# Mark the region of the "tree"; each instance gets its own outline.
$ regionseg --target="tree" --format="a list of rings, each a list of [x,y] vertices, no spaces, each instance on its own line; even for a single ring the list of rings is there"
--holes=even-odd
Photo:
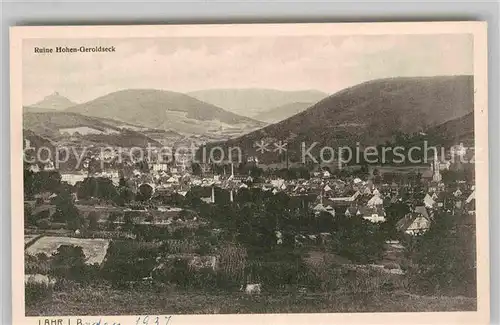
[[[120,186],[118,189],[118,195],[116,200],[114,201],[119,205],[123,206],[127,203],[129,203],[134,200],[135,195],[133,191],[127,186]]]
[[[25,199],[31,198],[34,194],[38,192],[38,188],[35,188],[34,179],[34,173],[29,169],[31,165],[25,162],[24,165],[23,173],[24,191],[24,195]]]
[[[108,200],[116,200],[118,196],[116,189],[113,184],[111,179],[100,177],[95,178],[93,177],[85,178],[78,188],[77,192],[79,198],[88,199],[93,197]]]
[[[25,206],[24,209],[24,222],[25,226],[31,225],[29,226],[35,226],[36,224],[37,218],[33,213],[32,208],[29,206]]]
[[[111,212],[108,218],[107,225],[107,229],[110,230],[115,230],[116,226],[115,222],[116,222],[119,217],[119,214],[115,212]]]
[[[93,211],[89,213],[88,218],[88,228],[91,230],[98,230],[99,228],[99,215],[94,211]]]
[[[145,225],[137,224],[133,226],[132,232],[136,237],[137,240],[146,241],[150,241],[154,239],[154,230],[155,230],[154,226],[149,225]]]
[[[123,175],[121,175],[119,179],[119,187],[126,187],[127,185],[126,179],[125,179]]]
[[[159,252],[157,248],[151,248],[151,245],[146,246],[139,242],[126,240],[123,241],[115,240],[110,243],[107,253],[107,256],[102,266],[102,274],[104,278],[110,281],[114,285],[119,285],[123,284],[127,281],[136,281],[141,279],[141,278],[149,276],[156,263],[156,257],[158,256]]]
[[[84,280],[85,272],[85,253],[84,255],[83,250],[80,246],[68,245],[60,245],[57,250],[52,256],[51,263],[51,273],[55,276],[73,280]]]
[[[82,223],[82,219],[78,210],[74,204],[73,199],[71,193],[65,191],[61,191],[58,196],[54,199],[54,203],[56,206],[56,211],[52,217],[54,222],[66,222],[68,228],[72,230],[80,229]]]
[[[61,182],[61,174],[57,171],[42,171],[34,173],[29,169],[32,165],[25,163],[23,173],[24,190],[24,194],[26,198],[30,198],[34,195],[38,193],[47,191],[48,192],[56,193],[60,190]]]
[[[440,210],[435,212],[434,221],[429,230],[424,234],[416,238],[411,238],[404,241],[407,254],[411,262],[408,268],[408,273],[410,281],[410,288],[424,294],[435,294],[476,296],[476,273],[475,228],[462,224],[464,216],[454,216],[444,211]]]
[[[333,235],[331,248],[339,254],[357,262],[366,263],[375,261],[381,257],[384,251],[385,240],[384,235],[379,229],[378,225],[359,217],[347,217],[339,215],[336,219],[334,226],[335,231]]]
[[[191,167],[192,169],[192,174],[196,176],[200,176],[202,174],[202,170],[200,164],[198,163],[192,163]]]
[[[391,203],[385,207],[386,217],[386,222],[382,223],[380,228],[385,233],[386,237],[395,239],[399,237],[400,232],[396,228],[396,223],[408,214],[410,211],[408,204],[402,201],[396,201],[395,203]]]
[[[129,211],[124,213],[124,218],[123,229],[127,231],[131,231],[133,228],[135,223],[134,220],[135,213]]]
[[[136,163],[136,167],[140,170],[145,173],[149,172],[149,165],[147,161],[143,160],[140,161]]]
[[[334,224],[334,216],[328,212],[324,211],[321,211],[316,218],[316,228],[317,232],[321,233],[322,232],[330,232],[333,230]]]
[[[265,213],[265,205],[264,207],[260,204],[252,202],[247,202],[239,209],[238,214],[239,218],[237,224],[237,238],[239,242],[247,248],[249,256],[258,256],[273,248],[276,244],[276,237],[275,233],[276,227],[276,215],[271,213]]]
[[[153,192],[153,188],[148,184],[143,184],[139,186],[138,192],[136,198],[139,201],[147,201],[150,199],[151,199]]]

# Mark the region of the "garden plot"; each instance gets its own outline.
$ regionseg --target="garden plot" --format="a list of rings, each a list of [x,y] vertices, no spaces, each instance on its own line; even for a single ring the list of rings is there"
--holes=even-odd
[[[33,245],[26,249],[26,252],[31,255],[36,255],[40,253],[43,253],[49,256],[53,253],[57,251],[58,247],[62,245],[73,245],[82,247],[83,251],[85,255],[87,264],[92,264],[96,263],[101,264],[105,257],[109,244],[109,239],[89,239],[65,237],[52,237],[48,236],[38,239]]]

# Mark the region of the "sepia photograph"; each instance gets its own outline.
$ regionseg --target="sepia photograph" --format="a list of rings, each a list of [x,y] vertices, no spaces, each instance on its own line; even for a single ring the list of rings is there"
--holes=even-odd
[[[106,324],[174,325],[177,315],[306,314],[315,315],[400,313],[401,323],[412,321],[404,314],[425,313],[434,321],[442,311],[457,323],[488,319],[488,199],[486,25],[480,22],[438,23],[293,24],[52,27],[15,27],[11,29],[13,214],[13,291],[18,316],[29,324],[67,325],[105,324],[99,317],[140,315],[127,322],[110,319]]]

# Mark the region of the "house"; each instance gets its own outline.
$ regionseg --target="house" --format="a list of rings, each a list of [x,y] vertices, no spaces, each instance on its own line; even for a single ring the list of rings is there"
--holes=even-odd
[[[275,180],[271,180],[271,186],[276,187],[274,188],[279,188],[284,185],[285,182],[284,179],[277,179]]]
[[[414,211],[408,214],[403,218],[396,223],[397,230],[404,232],[410,235],[416,235],[421,234],[427,231],[430,227],[431,222],[431,218],[428,213],[426,208],[423,206],[416,206]]]
[[[173,184],[178,183],[178,179],[179,178],[172,176],[165,181],[168,183]]]
[[[30,165],[29,169],[30,171],[35,173],[40,172],[40,168],[37,164],[34,164]]]
[[[151,165],[151,169],[155,172],[163,171],[167,172],[169,168],[169,167],[167,163],[154,163],[152,164]]]
[[[358,209],[358,208],[354,206],[351,206],[347,208],[344,214],[345,214],[346,217],[351,217],[356,215],[360,215],[361,213]]]
[[[43,170],[48,171],[56,170],[55,169],[53,162],[50,160],[44,164]]]
[[[353,202],[356,200],[361,193],[358,191],[354,192],[346,193],[346,196],[330,198],[330,200],[335,201]]]
[[[425,180],[428,180],[429,181],[433,179],[434,175],[434,173],[430,170],[426,170],[421,174],[421,178]]]
[[[328,205],[326,205],[326,206],[321,203],[318,203],[313,209],[314,213],[317,215],[318,215],[322,212],[327,212],[331,214],[333,216],[335,216],[335,210],[332,206]]]
[[[451,161],[447,160],[449,161],[441,162],[439,164],[439,168],[441,171],[445,170],[449,170],[451,165]]]
[[[452,156],[456,156],[460,157],[464,156],[467,152],[467,148],[462,144],[458,144],[460,145],[455,145],[450,148],[450,153]]]
[[[381,195],[373,195],[373,196],[369,201],[368,199],[367,206],[370,207],[374,207],[383,205],[383,199],[379,196]]]
[[[425,196],[423,201],[426,208],[431,209],[436,205],[436,203],[432,197],[427,193]]]
[[[472,215],[475,214],[475,194],[476,196],[475,188],[467,198],[465,202],[465,209],[467,210],[468,214]]]
[[[358,209],[359,213],[361,214],[364,219],[374,223],[383,222],[387,221],[386,220],[385,215],[385,211],[381,205],[377,205],[379,206],[368,206]]]

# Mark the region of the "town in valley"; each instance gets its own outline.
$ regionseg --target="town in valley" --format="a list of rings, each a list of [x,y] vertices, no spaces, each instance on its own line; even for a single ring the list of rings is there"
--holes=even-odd
[[[34,91],[23,108],[24,259],[26,316],[100,315],[385,312],[476,311],[476,180],[474,154],[474,86],[469,64],[452,75],[437,71],[428,76],[367,77],[335,91],[311,90],[301,80],[314,80],[320,68],[280,50],[265,39],[262,48],[273,47],[269,58],[264,52],[262,60],[295,60],[313,72],[296,83],[304,90],[260,88],[242,87],[198,90],[170,91],[168,87],[140,88],[139,72],[129,79],[94,80],[96,90],[89,86],[89,95],[56,84],[68,70],[47,71],[45,84],[55,87],[41,99]],[[246,54],[249,48],[233,39],[213,40],[187,39],[185,48],[172,40],[146,54],[170,56],[174,62],[204,54],[210,67],[169,64],[169,70],[231,79],[227,73],[212,71],[221,64],[252,80],[254,72],[267,71],[260,63],[252,69],[222,61],[229,47]],[[101,67],[109,77],[125,65],[117,61],[86,67],[87,61],[82,61],[81,79],[67,85],[80,84]],[[450,38],[448,50],[465,47],[470,41],[467,35]],[[154,61],[134,64],[152,74],[161,67]],[[131,48],[146,49],[159,40],[135,40]],[[427,54],[425,64],[441,66],[440,54]],[[353,51],[348,38],[333,51]],[[26,64],[51,56],[29,56]],[[167,77],[171,85],[184,80],[179,72],[179,80]],[[328,52],[328,42],[314,47]],[[447,37],[441,35],[436,44],[446,43]],[[112,90],[106,82],[120,84]],[[396,49],[398,40],[389,40]],[[402,148],[398,156],[392,148]],[[380,55],[391,55],[386,48]],[[313,148],[304,155],[302,148]],[[43,69],[43,63],[31,68]]]

